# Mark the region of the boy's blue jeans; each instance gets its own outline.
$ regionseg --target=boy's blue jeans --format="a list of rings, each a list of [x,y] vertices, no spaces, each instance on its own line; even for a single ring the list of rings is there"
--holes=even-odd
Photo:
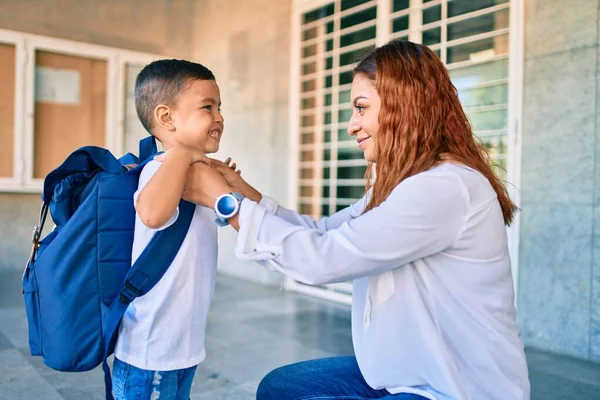
[[[170,371],[153,371],[140,369],[115,358],[114,360],[112,376],[112,389],[114,400],[188,400],[190,396],[191,388],[195,372],[197,367],[196,366],[185,369]]]
[[[264,377],[259,386],[256,397],[257,400],[312,400],[317,399],[321,400],[332,399],[356,400],[371,399],[408,400],[428,400],[420,395],[404,393],[393,395],[386,390],[374,390],[364,380],[354,356],[348,357],[335,357],[302,362],[278,368],[272,371]]]

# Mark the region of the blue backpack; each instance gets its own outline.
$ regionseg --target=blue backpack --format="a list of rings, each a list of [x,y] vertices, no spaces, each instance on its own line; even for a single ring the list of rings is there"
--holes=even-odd
[[[74,372],[88,371],[102,364],[105,375],[106,399],[112,399],[110,370],[106,361],[113,352],[120,320],[131,301],[147,293],[161,278],[175,257],[188,231],[196,205],[182,200],[178,220],[167,229],[157,232],[135,263],[131,266],[131,258],[135,220],[133,198],[143,166],[156,154],[156,145],[153,136],[140,141],[140,159],[129,153],[118,160],[107,150],[91,146],[79,148],[45,178],[39,222],[33,233],[33,249],[23,274],[23,291],[29,330],[29,346],[32,355],[42,356],[45,364],[54,370]],[[56,226],[45,238],[39,240],[49,210]]]

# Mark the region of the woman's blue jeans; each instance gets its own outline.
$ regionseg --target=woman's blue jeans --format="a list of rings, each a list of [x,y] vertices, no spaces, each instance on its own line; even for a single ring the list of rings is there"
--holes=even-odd
[[[355,356],[329,358],[307,361],[281,367],[274,370],[264,377],[258,388],[256,398],[258,400],[314,400],[339,399],[352,400],[373,399],[408,400],[427,400],[426,398],[418,395],[405,393],[393,395],[385,390],[376,390],[371,388],[364,379],[360,371]]]

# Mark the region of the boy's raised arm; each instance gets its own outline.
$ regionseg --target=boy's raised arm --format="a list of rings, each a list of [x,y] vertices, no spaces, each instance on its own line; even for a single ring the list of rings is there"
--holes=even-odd
[[[190,165],[196,162],[209,162],[206,156],[201,152],[183,145],[176,145],[169,150],[166,156],[162,158],[164,160],[161,166],[142,189],[137,199],[136,206],[136,210],[142,222],[148,227],[153,229],[157,229],[165,225],[175,213],[182,196]]]

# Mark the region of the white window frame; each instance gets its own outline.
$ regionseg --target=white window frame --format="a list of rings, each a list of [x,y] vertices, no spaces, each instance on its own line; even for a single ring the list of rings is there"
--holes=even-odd
[[[34,124],[35,100],[34,96],[35,74],[35,59],[36,51],[43,51],[102,60],[107,63],[106,102],[106,118],[105,147],[118,156],[123,152],[124,133],[125,69],[128,63],[145,64],[165,57],[158,55],[50,37],[0,29],[0,43],[15,46],[15,81],[14,144],[13,153],[14,165],[12,178],[0,178],[0,192],[25,193],[41,193],[43,186],[43,179],[34,179],[34,154],[35,128]]]
[[[522,140],[521,141],[523,102],[524,18],[524,0],[510,0],[509,35],[509,60],[508,83],[509,87],[507,127],[508,145],[506,162],[508,187],[511,197],[516,204],[520,206]],[[296,209],[299,198],[299,170],[301,165],[299,158],[301,147],[298,139],[300,134],[299,119],[301,115],[300,104],[301,63],[302,29],[301,18],[303,14],[331,3],[336,0],[293,0],[291,16],[290,74],[289,89],[290,94],[289,107],[289,148],[291,165],[288,177],[288,208]],[[287,276],[284,281],[284,288],[322,298],[351,305],[351,295],[338,292],[336,288],[347,290],[348,284],[329,285],[329,289],[302,284]],[[381,46],[394,37],[399,37],[399,33],[391,34],[391,0],[377,0],[376,35],[376,45]],[[507,230],[513,280],[515,287],[515,305],[517,301],[518,288],[519,258],[520,214],[518,212],[512,224]],[[420,41],[421,27],[416,18],[410,18],[409,40]],[[447,3],[438,0],[427,5],[442,4],[442,20],[447,18]],[[446,59],[447,45],[432,46],[441,49],[442,59]],[[339,109],[339,104],[334,97],[331,108],[332,113]],[[445,23],[442,29],[442,43],[447,33]],[[411,7],[422,3],[422,0],[411,0]],[[337,127],[331,127],[331,135],[337,135]],[[335,180],[332,180],[330,190],[335,190]],[[312,146],[320,147],[322,143],[316,143]],[[340,51],[334,48],[334,54]],[[334,57],[334,69],[337,64]]]
[[[20,116],[24,115],[25,75],[24,64],[25,66],[26,56],[24,50],[24,38],[19,34],[15,32],[0,30],[0,44],[4,44],[14,46],[15,50],[15,83],[13,123],[13,176],[0,178],[0,190],[13,191],[17,191],[21,188],[24,165],[20,156],[24,145],[23,136],[23,118]]]

